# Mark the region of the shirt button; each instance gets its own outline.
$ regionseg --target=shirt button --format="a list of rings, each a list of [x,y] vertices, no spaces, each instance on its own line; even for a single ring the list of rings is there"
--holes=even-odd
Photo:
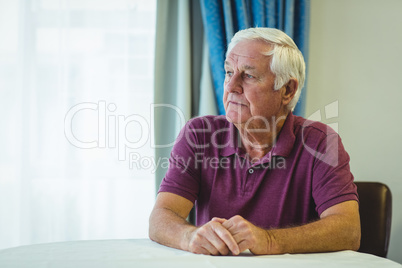
[[[249,169],[249,174],[253,174],[254,170],[253,169]]]

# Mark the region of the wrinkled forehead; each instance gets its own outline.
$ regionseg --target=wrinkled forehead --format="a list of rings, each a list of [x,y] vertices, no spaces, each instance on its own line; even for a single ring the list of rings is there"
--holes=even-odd
[[[225,61],[225,65],[242,61],[265,61],[269,62],[270,58],[267,54],[271,51],[272,47],[269,43],[261,40],[243,40],[236,44],[228,54]]]
[[[232,58],[232,59],[241,57],[253,59],[261,59],[265,58],[268,53],[272,50],[272,45],[264,41],[260,40],[243,40],[236,44],[230,51],[227,55],[227,59]]]

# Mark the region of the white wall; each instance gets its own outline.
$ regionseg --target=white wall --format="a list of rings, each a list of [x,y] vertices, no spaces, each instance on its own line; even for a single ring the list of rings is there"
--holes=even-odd
[[[339,117],[322,121],[328,123],[338,123],[339,133],[351,158],[351,169],[357,181],[380,181],[386,183],[391,189],[393,197],[393,214],[391,238],[388,258],[402,263],[402,190],[402,107],[401,103],[402,99],[402,0],[311,0],[310,49],[306,116],[308,117],[318,110],[322,110],[322,116],[325,120],[325,106],[338,100]]]

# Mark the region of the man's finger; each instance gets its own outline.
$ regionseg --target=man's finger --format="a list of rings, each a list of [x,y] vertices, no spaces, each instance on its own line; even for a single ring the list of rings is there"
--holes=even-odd
[[[209,253],[206,255],[219,255],[220,252],[219,251],[216,247],[212,242],[213,241],[207,241],[207,242],[203,244],[202,248]],[[204,254],[206,253],[201,253]]]
[[[243,240],[241,241],[240,241],[238,245],[239,247],[240,252],[242,252],[250,248],[250,245],[247,240]]]
[[[207,250],[210,254],[215,255],[221,254],[222,255],[226,255],[229,253],[229,249],[225,242],[222,240],[216,232],[214,226],[217,226],[225,230],[224,227],[222,227],[220,223],[211,221],[197,230],[197,234],[194,237],[194,243],[197,245],[201,246]]]
[[[227,246],[231,252],[235,255],[238,255],[240,252],[239,248],[235,240],[229,231],[221,225],[219,224],[217,225],[213,225],[214,231],[219,237]]]
[[[231,219],[227,220],[222,223],[222,226],[229,230],[233,227],[234,224],[233,223]]]
[[[213,255],[218,255],[218,253],[221,255],[228,255],[229,251],[229,249],[225,242],[220,239],[217,234],[214,233],[213,238],[210,237],[209,239],[209,243],[212,245],[213,249],[209,250],[212,254]]]
[[[226,219],[222,218],[214,217],[214,219],[213,217],[211,221],[216,222],[218,222],[222,224],[227,221]]]

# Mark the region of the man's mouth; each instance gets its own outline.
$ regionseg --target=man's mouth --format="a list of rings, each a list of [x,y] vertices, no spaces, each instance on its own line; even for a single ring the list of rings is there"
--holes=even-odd
[[[229,104],[232,104],[242,106],[247,106],[247,105],[242,103],[233,101],[229,101]]]

